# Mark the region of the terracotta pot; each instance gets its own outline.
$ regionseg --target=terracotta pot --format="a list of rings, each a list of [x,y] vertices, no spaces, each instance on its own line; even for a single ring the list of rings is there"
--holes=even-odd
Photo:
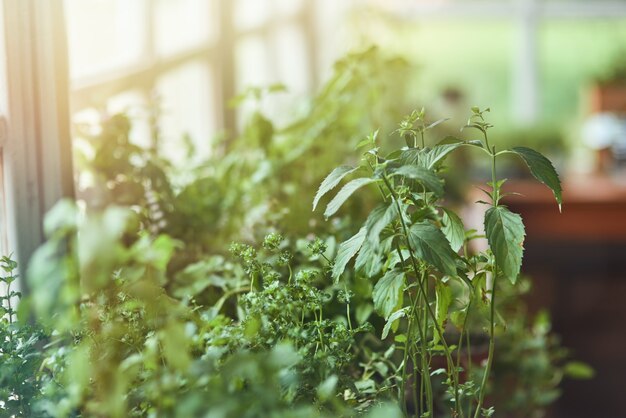
[[[589,99],[591,112],[595,113],[604,112],[608,112],[626,114],[626,81],[622,81],[603,84],[597,84],[592,86]]]

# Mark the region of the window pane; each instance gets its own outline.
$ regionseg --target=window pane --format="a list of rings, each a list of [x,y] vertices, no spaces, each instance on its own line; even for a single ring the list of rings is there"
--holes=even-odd
[[[234,1],[234,12],[235,28],[239,30],[249,30],[263,25],[269,22],[271,13],[271,3],[267,0],[228,0],[230,1]]]
[[[255,86],[264,86],[276,81],[272,76],[272,72],[269,47],[263,38],[258,36],[244,38],[236,44],[235,63],[236,61],[236,78],[235,86],[239,92],[248,87]]]
[[[183,66],[160,77],[157,82],[157,88],[162,110],[159,122],[160,134],[160,150],[163,155],[171,159],[174,164],[180,165],[188,163],[188,155],[189,148],[184,141],[187,135],[195,148],[192,159],[198,159],[209,155],[211,148],[211,139],[217,129],[214,87],[209,66],[202,62],[194,62]]]
[[[541,83],[540,96],[541,106],[552,120],[568,120],[575,116],[583,109],[587,111],[586,97],[584,97],[585,89],[597,78],[608,76],[618,63],[619,59],[623,59],[626,49],[626,19],[618,18],[616,19],[563,20],[545,20],[539,29],[539,59]]]
[[[306,93],[309,89],[310,85],[310,67],[308,57],[306,40],[303,31],[299,26],[293,25],[286,25],[280,27],[274,31],[274,37],[275,49],[277,52],[278,78],[287,86],[289,91],[298,94]]]
[[[301,11],[303,7],[304,0],[274,0],[276,12],[284,16],[291,16]]]
[[[140,60],[145,49],[146,41],[146,0],[65,0],[71,78],[75,79],[81,77],[95,75],[102,72],[136,63]]]
[[[216,2],[209,0],[157,0],[155,14],[155,42],[157,53],[161,55],[171,55],[216,39],[218,32],[218,12]]]
[[[107,113],[111,115],[119,113],[123,113],[127,115],[132,122],[130,137],[131,142],[143,147],[147,148],[152,145],[150,125],[150,109],[145,96],[140,90],[131,90],[116,95],[110,98],[107,102]]]

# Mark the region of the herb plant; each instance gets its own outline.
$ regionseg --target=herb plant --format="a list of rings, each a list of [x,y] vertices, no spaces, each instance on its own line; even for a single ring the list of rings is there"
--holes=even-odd
[[[38,394],[40,384],[37,373],[42,358],[41,349],[41,342],[44,337],[43,331],[35,326],[23,323],[18,320],[18,314],[17,305],[21,298],[21,292],[14,290],[17,278],[17,262],[5,256],[0,259],[0,285],[4,285],[6,291],[0,295],[0,415],[9,417],[16,416],[31,416],[34,401]]]
[[[314,211],[322,197],[338,185],[346,176],[359,173],[358,177],[346,183],[326,206],[324,216],[328,218],[336,214],[349,197],[366,185],[377,188],[382,202],[373,209],[358,232],[339,246],[332,270],[332,277],[338,282],[351,259],[356,258],[353,269],[377,281],[372,294],[375,310],[386,320],[381,336],[384,341],[390,334],[403,354],[397,369],[397,397],[406,416],[433,417],[444,413],[456,417],[488,417],[494,415],[494,406],[485,406],[485,396],[494,358],[496,337],[503,320],[496,310],[497,293],[503,279],[515,284],[521,268],[525,231],[521,217],[508,209],[500,200],[507,195],[502,189],[505,180],[497,177],[497,159],[508,154],[522,158],[535,178],[552,189],[560,210],[562,201],[560,180],[550,161],[534,150],[523,147],[499,150],[489,142],[488,132],[492,125],[485,120],[485,110],[474,107],[465,128],[478,131],[482,137],[473,141],[448,137],[431,147],[426,145],[426,133],[442,121],[426,124],[424,111],[414,111],[401,122],[397,132],[406,141],[406,147],[383,156],[376,131],[360,144],[366,149],[359,167],[341,166],[332,171],[321,184],[313,202]],[[471,147],[482,152],[491,161],[491,179],[483,190],[488,200],[476,202],[488,206],[484,216],[484,227],[488,249],[478,252],[471,251],[471,241],[481,237],[474,231],[466,231],[460,216],[445,204],[442,174],[446,157],[460,147]],[[485,318],[488,341],[487,354],[479,381],[472,378],[470,371],[473,355],[469,325],[478,318]],[[435,402],[440,375],[446,391],[446,401],[439,411]]]

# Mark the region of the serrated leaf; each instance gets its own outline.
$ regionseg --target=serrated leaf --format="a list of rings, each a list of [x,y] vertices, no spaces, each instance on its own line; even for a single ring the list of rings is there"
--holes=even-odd
[[[440,196],[444,193],[442,180],[431,170],[417,165],[405,165],[395,169],[392,175],[398,175],[418,181],[428,190]]]
[[[397,311],[390,315],[385,324],[383,328],[382,335],[381,337],[383,340],[388,336],[389,332],[394,325],[394,323],[400,319],[401,318],[406,316],[406,313],[409,308],[408,306]]]
[[[435,288],[436,294],[436,303],[435,314],[437,322],[437,326],[439,327],[441,333],[443,334],[443,326],[447,318],[448,314],[448,310],[453,298],[451,288],[442,282],[438,281]],[[435,332],[433,338],[433,344],[437,344],[440,340],[439,333]]]
[[[379,253],[377,244],[372,244],[370,240],[365,239],[360,249],[357,257],[355,261],[355,270],[362,272],[367,277],[374,277],[382,268],[381,258]]]
[[[368,241],[374,244],[378,244],[379,240],[380,234],[386,226],[394,220],[398,215],[397,208],[393,201],[392,201],[376,219],[369,225],[368,232]]]
[[[347,183],[338,193],[331,201],[327,206],[324,215],[327,219],[328,218],[338,211],[343,204],[356,190],[365,185],[375,182],[377,180],[370,178],[358,178]]]
[[[520,156],[525,161],[534,177],[551,189],[559,206],[559,210],[561,210],[562,200],[562,190],[560,180],[556,171],[556,170],[550,161],[540,153],[532,149],[525,147],[515,147],[511,150]]]
[[[365,240],[367,231],[366,227],[362,227],[356,234],[347,240],[340,244],[338,250],[333,267],[332,276],[335,281],[340,277],[349,261],[356,255]]]
[[[458,256],[452,249],[449,242],[441,231],[428,221],[413,224],[409,231],[409,241],[417,256],[435,267],[442,273],[452,276],[456,276],[457,270],[455,261]]]
[[[350,166],[339,166],[332,171],[322,182],[314,198],[313,203],[313,211],[315,210],[317,205],[322,197],[331,190],[338,185],[341,180],[346,176],[358,169]]]
[[[465,240],[465,232],[463,223],[459,216],[451,210],[446,208],[442,208],[443,212],[442,220],[443,224],[442,230],[449,242],[453,251],[457,252],[462,247]]]
[[[489,245],[495,257],[496,262],[499,268],[506,277],[514,284],[520,271],[523,253],[523,243],[525,235],[524,225],[521,216],[510,211],[504,206],[490,207],[485,214],[484,223],[486,235]]]
[[[425,155],[424,159],[424,163],[425,167],[429,169],[433,169],[441,162],[453,151],[466,143],[460,142],[458,143],[437,145],[428,151]]]
[[[403,298],[403,293],[405,281],[405,274],[403,271],[394,269],[395,270],[389,270],[376,284],[373,290],[372,295],[375,309],[383,318],[388,319],[394,310],[401,306]]]

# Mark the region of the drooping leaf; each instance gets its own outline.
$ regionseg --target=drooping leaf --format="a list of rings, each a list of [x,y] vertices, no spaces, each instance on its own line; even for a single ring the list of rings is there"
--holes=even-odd
[[[524,225],[521,216],[510,211],[504,206],[490,207],[485,214],[484,223],[487,239],[490,247],[495,257],[497,265],[504,275],[514,284],[520,271],[523,253],[523,243],[525,235]]]
[[[462,220],[460,218],[456,213],[451,210],[446,208],[442,208],[443,212],[443,219],[442,217],[443,225],[442,230],[449,242],[454,252],[459,251],[465,240],[465,232]]]
[[[373,277],[381,270],[382,266],[381,257],[377,245],[366,239],[362,245],[355,261],[355,270],[362,272],[367,277]]]
[[[424,161],[425,167],[429,169],[433,169],[448,156],[451,152],[455,150],[465,144],[462,142],[458,142],[460,143],[437,145],[428,151],[425,156]]]
[[[515,147],[511,149],[525,161],[534,177],[551,189],[559,206],[559,210],[561,210],[562,200],[562,190],[560,180],[554,167],[550,161],[540,153],[532,149],[525,147]]]
[[[461,310],[450,312],[450,319],[453,325],[460,331],[463,327],[464,326],[467,315],[467,307]]]
[[[339,245],[338,252],[333,265],[332,276],[335,281],[340,277],[349,261],[356,255],[365,240],[367,231],[365,227],[362,227],[356,234]]]
[[[391,314],[384,325],[381,338],[384,340],[388,335],[390,330],[397,326],[396,320],[397,321],[401,318],[406,316],[406,313],[409,307],[405,307]]]
[[[428,190],[439,196],[441,196],[444,192],[442,180],[431,170],[426,168],[415,165],[405,165],[395,169],[392,175],[399,175],[419,182]]]
[[[444,161],[447,156],[461,146],[477,146],[482,147],[481,141],[466,141],[453,137],[447,137],[431,149],[426,150],[421,160],[424,167],[432,170],[437,168],[440,163]]]
[[[331,201],[326,208],[324,215],[327,219],[334,214],[356,190],[365,185],[375,182],[377,180],[370,178],[358,178],[347,183],[338,193]]]
[[[393,201],[384,210],[380,216],[369,226],[368,231],[368,240],[374,244],[378,244],[379,240],[380,234],[385,227],[395,219],[398,215],[397,207]]]
[[[443,327],[448,315],[448,310],[453,299],[452,295],[452,291],[450,287],[438,280],[435,287],[436,295],[436,305],[435,312],[437,323],[441,333],[443,334]],[[435,332],[433,338],[433,344],[437,344],[440,340],[439,333]]]
[[[452,249],[449,242],[441,231],[428,221],[413,224],[409,231],[409,241],[417,256],[435,267],[441,272],[447,275],[455,276],[457,271],[456,266],[456,261],[457,255]]]
[[[401,258],[397,251],[394,251],[390,253],[387,260],[385,264],[386,269],[390,269],[394,267],[401,262],[402,259],[407,260],[409,259],[410,255],[408,249],[403,249],[402,251],[401,249],[402,256]]]
[[[322,197],[331,190],[338,185],[341,180],[346,176],[358,169],[350,166],[339,166],[332,171],[322,182],[314,198],[313,203],[313,211],[315,210],[317,205]]]
[[[403,298],[403,293],[405,281],[405,272],[395,269],[393,270],[389,270],[376,284],[373,290],[372,296],[374,303],[374,307],[379,314],[387,320],[392,313],[392,312],[401,306]]]

